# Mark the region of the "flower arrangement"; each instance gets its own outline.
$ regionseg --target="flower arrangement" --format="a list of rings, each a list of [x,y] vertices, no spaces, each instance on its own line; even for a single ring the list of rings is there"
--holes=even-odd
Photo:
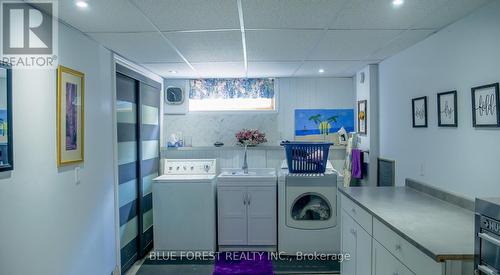
[[[238,144],[244,146],[254,146],[263,143],[267,142],[267,140],[264,133],[256,129],[243,129],[238,132],[235,135]]]

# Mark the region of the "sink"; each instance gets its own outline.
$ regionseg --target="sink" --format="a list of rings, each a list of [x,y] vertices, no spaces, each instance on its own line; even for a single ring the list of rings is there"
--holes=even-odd
[[[224,176],[255,176],[257,175],[257,172],[253,171],[249,171],[246,173],[243,172],[245,171],[234,171],[232,172],[223,172]]]
[[[269,178],[273,179],[276,178],[276,170],[272,168],[250,168],[249,170],[248,168],[248,173],[244,173],[242,169],[223,169],[220,175],[219,174],[219,179],[224,178]]]
[[[242,169],[222,169],[221,173],[217,179],[217,184],[221,186],[248,186],[257,185],[261,186],[264,185],[268,186],[272,186],[276,185],[277,181],[277,177],[276,170],[271,168],[249,168],[247,174],[244,173]]]

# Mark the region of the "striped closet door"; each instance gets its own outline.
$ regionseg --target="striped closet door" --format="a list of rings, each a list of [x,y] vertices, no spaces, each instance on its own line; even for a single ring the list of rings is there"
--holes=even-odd
[[[136,260],[142,258],[153,246],[152,193],[152,179],[158,175],[159,167],[159,139],[160,93],[161,85],[122,66],[117,65],[116,82],[116,96],[118,159],[119,199],[121,265],[123,271],[127,270]]]
[[[141,142],[140,146],[141,166],[140,174],[141,184],[141,208],[142,222],[140,229],[143,235],[141,242],[142,253],[146,253],[152,248],[153,242],[152,184],[152,180],[159,175],[159,166],[160,146],[159,142],[160,134],[160,90],[145,83],[140,83],[140,100],[141,104],[140,121],[141,121],[140,128]]]

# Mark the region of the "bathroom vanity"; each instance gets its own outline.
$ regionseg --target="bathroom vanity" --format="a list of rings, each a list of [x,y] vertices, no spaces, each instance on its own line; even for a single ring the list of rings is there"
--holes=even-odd
[[[277,239],[277,227],[276,206],[277,178],[275,169],[261,168],[263,169],[249,169],[247,174],[240,169],[231,169],[223,170],[219,176],[217,182],[218,226],[218,245],[219,251],[276,251]]]

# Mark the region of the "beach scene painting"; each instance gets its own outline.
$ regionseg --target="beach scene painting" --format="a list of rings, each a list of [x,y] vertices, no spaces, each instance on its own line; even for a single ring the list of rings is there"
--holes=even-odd
[[[324,141],[338,143],[338,136],[337,132],[343,127],[348,132],[354,132],[354,109],[295,109],[295,140],[300,141],[315,141],[322,142]]]

